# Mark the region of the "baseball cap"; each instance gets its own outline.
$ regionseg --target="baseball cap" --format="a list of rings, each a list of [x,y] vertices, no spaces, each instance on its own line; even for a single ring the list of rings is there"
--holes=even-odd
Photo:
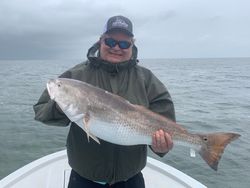
[[[104,33],[108,34],[109,33],[116,31],[118,31],[123,32],[129,36],[133,37],[133,26],[131,21],[127,18],[123,16],[119,15],[118,16],[114,16],[108,19],[107,23],[106,24],[104,29]]]

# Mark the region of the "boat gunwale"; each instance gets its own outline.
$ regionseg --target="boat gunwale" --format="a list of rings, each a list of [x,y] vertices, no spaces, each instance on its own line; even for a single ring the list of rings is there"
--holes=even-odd
[[[34,172],[59,160],[64,160],[68,157],[67,156],[66,150],[62,150],[45,156],[34,161],[18,169],[1,180],[0,179],[0,184],[1,188],[6,188],[10,187],[23,179],[23,178],[28,176]],[[151,169],[155,170],[173,179],[178,182],[178,183],[190,188],[195,187],[203,188],[207,188],[206,186],[184,173],[170,166],[150,157],[147,157],[147,167]],[[65,174],[62,175],[65,177]]]

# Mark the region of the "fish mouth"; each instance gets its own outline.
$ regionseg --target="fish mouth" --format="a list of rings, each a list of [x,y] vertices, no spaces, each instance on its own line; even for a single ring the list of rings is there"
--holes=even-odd
[[[54,81],[52,79],[48,81],[47,84],[46,83],[48,93],[52,101],[53,99],[54,101],[55,97],[52,93],[50,87],[51,89],[51,85]]]

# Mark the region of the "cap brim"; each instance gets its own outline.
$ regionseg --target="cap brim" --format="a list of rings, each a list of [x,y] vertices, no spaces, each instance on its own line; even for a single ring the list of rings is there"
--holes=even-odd
[[[135,36],[130,32],[127,30],[119,28],[113,28],[105,32],[106,34],[119,33],[123,33],[131,37]]]

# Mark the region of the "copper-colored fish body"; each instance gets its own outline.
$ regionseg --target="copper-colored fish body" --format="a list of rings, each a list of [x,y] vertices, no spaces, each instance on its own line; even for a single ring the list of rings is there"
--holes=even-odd
[[[158,114],[140,106],[132,104],[123,98],[91,85],[77,80],[63,78],[59,78],[54,80],[50,80],[47,84],[47,89],[51,99],[55,101],[71,121],[74,122],[86,132],[87,136],[93,138],[96,142],[100,143],[98,138],[105,140],[112,143],[123,145],[135,145],[142,144],[151,145],[152,141],[152,136],[154,132],[161,129],[167,132],[171,135],[175,145],[179,144],[190,147],[198,151],[201,156],[212,169],[217,170],[219,161],[220,160],[226,146],[232,141],[238,138],[241,135],[234,133],[222,133],[196,134],[190,133],[181,126],[174,122]]]

